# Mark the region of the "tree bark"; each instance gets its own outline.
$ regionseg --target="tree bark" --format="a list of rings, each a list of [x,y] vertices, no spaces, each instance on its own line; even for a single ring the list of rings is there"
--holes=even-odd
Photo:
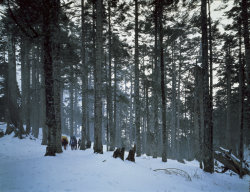
[[[141,142],[140,123],[140,109],[139,90],[139,58],[138,39],[138,31],[139,33],[138,26],[138,0],[135,0],[135,56],[134,54],[135,60],[135,88],[134,86],[135,92],[135,118],[136,136],[136,146],[137,144],[136,155],[137,157],[141,156]]]
[[[248,21],[249,11],[249,1],[245,0],[242,0],[241,3],[242,13],[241,17],[242,15],[243,32],[245,49],[245,53],[246,71],[246,77],[247,85],[246,89],[247,97],[247,101],[246,112],[247,110],[246,117],[246,122],[250,122],[250,51],[249,32],[249,25]],[[247,126],[247,130],[250,130],[250,123],[248,123]]]
[[[14,125],[18,138],[22,138],[22,134],[24,133],[23,125],[22,121],[19,107],[17,101],[18,88],[16,76],[16,67],[15,48],[15,41],[13,36],[14,35],[10,33],[9,32],[7,45],[8,49],[8,78],[7,82],[8,94],[8,119],[8,123]],[[8,125],[6,131],[7,132],[8,132],[10,127]]]
[[[84,0],[81,0],[81,24],[82,36],[81,43],[82,41],[81,47],[81,51],[82,69],[82,126],[81,137],[81,141],[80,150],[85,150],[86,148],[86,134],[87,116],[87,93],[88,87],[87,83],[88,73],[87,69],[88,69],[87,63],[85,61],[85,17],[84,4]]]
[[[211,101],[209,93],[209,84],[208,63],[208,48],[207,27],[207,6],[206,0],[202,0],[201,3],[201,18],[202,38],[202,64],[203,76],[204,82],[203,80],[204,106],[204,116],[206,117],[204,120],[204,167],[204,171],[212,173],[214,172],[214,167],[213,146],[213,136],[212,121],[211,123],[212,118]]]
[[[43,16],[43,29],[44,37],[43,41],[44,55],[44,70],[45,84],[46,106],[46,124],[48,128],[48,145],[47,147],[45,156],[55,156],[56,150],[56,131],[57,133],[56,126],[55,108],[54,103],[55,105],[54,96],[54,84],[52,54],[52,34],[53,36],[52,29],[52,24],[54,9],[54,7],[57,7],[57,0],[44,0],[43,5],[44,9],[42,10],[44,11]]]
[[[165,83],[164,81],[165,77],[164,68],[164,64],[163,45],[163,28],[162,24],[163,10],[163,5],[161,0],[159,3],[159,40],[160,58],[161,76],[161,88],[162,106],[162,146],[162,160],[163,162],[167,162],[167,147],[168,143],[166,119],[166,104],[165,87]]]
[[[111,45],[112,47],[111,36],[111,1],[109,1],[108,4],[108,37],[109,55],[108,60],[109,64],[108,77],[108,96],[107,101],[108,115],[108,122],[110,133],[110,146],[109,150],[112,151],[115,149],[115,138],[113,122],[113,113],[112,96],[112,68],[111,64],[112,58],[112,52]]]
[[[172,45],[172,98],[171,105],[172,103],[171,109],[172,107],[171,116],[172,116],[171,119],[171,154],[173,158],[176,158],[176,65],[174,59],[174,42]],[[175,155],[174,153],[175,151]]]
[[[155,6],[154,15],[154,21],[155,27],[154,25],[155,30],[154,33],[155,37],[154,48],[154,60],[153,79],[153,107],[154,131],[154,139],[153,146],[154,144],[153,151],[153,158],[157,158],[158,154],[158,143],[159,133],[158,114],[158,94],[159,88],[158,83],[159,83],[158,79],[159,74],[158,55],[158,15],[158,6],[156,2]]]
[[[238,31],[239,39],[239,119],[240,137],[239,153],[240,163],[240,178],[244,177],[243,176],[242,169],[242,165],[244,157],[244,153],[243,138],[244,117],[244,67],[242,61],[242,54],[241,50],[242,44],[242,39],[241,41],[242,35],[241,28],[242,22],[240,17],[239,19],[239,33]]]
[[[97,17],[96,32],[97,39],[96,44],[96,54],[95,75],[95,110],[94,115],[95,113],[94,132],[94,141],[95,139],[94,146],[94,152],[97,153],[103,153],[102,139],[102,78],[102,58],[103,48],[102,37],[103,37],[102,33],[103,33],[102,29],[103,25],[102,22],[103,4],[102,0],[97,0],[96,2],[97,4],[96,19]]]

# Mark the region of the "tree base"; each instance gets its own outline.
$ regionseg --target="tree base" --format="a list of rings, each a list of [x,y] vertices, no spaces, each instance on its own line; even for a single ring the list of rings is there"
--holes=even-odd
[[[135,162],[135,157],[136,145],[134,145],[133,149],[130,150],[127,158],[125,159],[129,161]]]
[[[124,160],[124,156],[125,148],[123,147],[124,148],[119,149],[121,148],[118,148],[114,151],[113,156],[115,158],[119,157],[120,159]]]
[[[55,151],[52,147],[48,147],[47,145],[46,150],[45,156],[56,156]]]

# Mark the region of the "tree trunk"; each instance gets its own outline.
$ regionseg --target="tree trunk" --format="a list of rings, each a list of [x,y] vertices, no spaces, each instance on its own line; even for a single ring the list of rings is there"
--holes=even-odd
[[[176,65],[174,59],[174,46],[172,43],[172,100],[171,102],[172,106],[171,116],[172,114],[171,121],[171,152],[172,158],[176,158]]]
[[[242,165],[244,157],[243,137],[244,117],[244,67],[242,61],[242,54],[241,50],[242,42],[241,40],[242,36],[241,28],[242,22],[240,17],[239,19],[239,34],[238,32],[239,38],[239,119],[240,137],[239,153],[240,163],[240,178],[244,177],[243,176],[242,169]]]
[[[61,81],[62,81],[61,77],[60,58],[60,42],[57,36],[60,32],[60,30],[58,22],[59,16],[58,17],[59,12],[60,0],[56,0],[58,1],[57,7],[54,8],[57,10],[54,21],[53,21],[55,25],[54,42],[53,48],[54,46],[53,53],[53,75],[55,80],[54,83],[54,102],[55,110],[56,130],[56,153],[60,153],[64,152],[62,150],[61,138],[62,134],[61,121],[61,93],[62,85]]]
[[[197,67],[198,73],[197,71],[198,79],[198,90],[199,112],[199,140],[200,158],[201,159],[200,166],[201,170],[202,168],[202,164],[204,156],[203,146],[204,144],[204,137],[203,139],[204,133],[204,111],[203,90],[203,78],[202,69],[199,67]]]
[[[117,136],[117,59],[118,58],[114,57],[114,93],[113,91],[114,99],[114,126],[113,124],[114,128],[113,130],[114,138],[114,144],[117,148],[118,142],[119,137],[118,139]]]
[[[168,143],[166,119],[166,104],[165,87],[165,83],[164,81],[165,77],[164,68],[164,64],[163,45],[163,28],[162,24],[163,6],[162,1],[160,1],[159,4],[159,39],[160,57],[161,76],[161,87],[162,105],[162,146],[162,160],[163,162],[167,162],[167,147]]]
[[[159,88],[158,83],[159,83],[158,79],[159,74],[158,57],[158,35],[158,6],[156,2],[155,6],[154,15],[154,21],[155,27],[154,25],[155,30],[155,34],[154,51],[154,62],[153,79],[153,106],[154,132],[154,140],[153,144],[154,148],[153,153],[153,158],[157,158],[158,154],[158,143],[159,133],[158,114],[158,94]]]
[[[46,124],[46,105],[45,90],[45,86],[44,69],[44,63],[43,59],[45,59],[42,57],[43,55],[43,46],[42,44],[41,56],[41,86],[40,92],[41,100],[41,119],[42,133],[43,137],[42,138],[42,145],[46,145],[49,143],[47,142],[48,136],[48,128]]]
[[[232,139],[231,132],[232,134],[231,125],[231,112],[232,114],[231,105],[232,98],[231,93],[231,69],[231,57],[230,48],[229,46],[226,55],[226,76],[227,84],[226,82],[227,88],[226,87],[227,97],[227,117],[226,126],[227,124],[226,131],[226,147],[230,149],[232,149],[232,142],[231,144]]]
[[[213,133],[212,124],[211,120],[212,120],[211,99],[209,93],[209,85],[208,64],[208,48],[207,27],[207,6],[206,0],[202,0],[201,3],[201,18],[202,38],[202,64],[204,83],[203,81],[204,101],[204,114],[206,118],[204,120],[204,167],[204,171],[212,173],[214,172],[214,168],[213,147]]]
[[[17,134],[15,135],[22,139],[22,135],[24,132],[21,116],[19,107],[17,101],[18,88],[16,76],[16,67],[15,48],[15,43],[13,35],[9,32],[7,45],[8,49],[8,78],[7,82],[8,92],[8,118],[8,123],[13,125],[15,129],[16,133]],[[8,132],[8,130],[11,127],[7,126],[6,132]]]
[[[37,78],[38,76],[38,61],[37,46],[36,48],[34,43],[32,46],[32,135],[36,138],[38,138],[39,130],[39,124],[38,107],[38,93],[37,95],[39,79]]]
[[[141,156],[141,142],[140,123],[140,109],[139,90],[139,59],[138,40],[138,0],[135,0],[135,56],[134,54],[135,60],[135,85],[134,89],[135,97],[135,118],[136,136],[136,146],[137,144],[136,155],[137,157]]]
[[[73,80],[74,82],[74,78],[73,67],[71,63],[70,68],[70,89],[69,87],[70,91],[69,89],[70,97],[70,136],[71,138],[74,134],[74,114],[73,116],[74,110],[74,88],[73,90],[74,85]]]
[[[87,69],[88,69],[87,63],[85,61],[85,17],[84,4],[84,0],[81,0],[81,21],[82,37],[81,41],[82,41],[81,47],[81,51],[82,69],[82,126],[81,137],[81,141],[80,150],[85,150],[86,148],[86,134],[87,116],[87,96],[88,84],[87,86],[88,73]]]
[[[246,89],[247,97],[247,101],[246,112],[247,110],[246,117],[246,122],[250,122],[250,50],[249,33],[249,26],[248,22],[249,10],[249,1],[245,0],[242,0],[241,2],[242,14],[243,32],[245,49],[245,53],[246,71],[246,77],[247,85]],[[247,130],[250,130],[250,123],[248,123],[247,126]]]
[[[112,151],[115,149],[115,138],[113,122],[113,113],[112,96],[112,70],[111,63],[112,59],[111,40],[111,3],[109,0],[108,5],[108,37],[109,55],[109,62],[108,79],[108,96],[107,100],[108,116],[108,122],[110,133],[110,146],[109,150]]]
[[[102,0],[97,0],[96,2],[97,4],[96,19],[97,17],[96,32],[97,39],[96,44],[96,54],[95,75],[95,112],[94,133],[94,138],[95,142],[94,143],[94,152],[97,153],[103,153],[102,139],[102,55],[103,51],[102,38],[103,37],[102,32],[102,26],[103,26],[102,22],[103,4]]]
[[[43,41],[44,55],[44,70],[45,84],[46,106],[46,124],[48,128],[48,145],[47,147],[45,156],[55,156],[56,150],[56,134],[57,130],[55,113],[55,108],[54,103],[55,105],[54,96],[54,84],[52,54],[52,34],[53,36],[52,29],[52,25],[53,15],[55,10],[53,10],[57,5],[58,1],[56,0],[50,1],[52,0],[44,0],[44,5],[43,3],[44,8],[43,19],[43,29],[44,37]]]
[[[30,50],[30,42],[26,38],[24,42],[25,53],[24,60],[25,60],[24,73],[24,82],[25,100],[25,116],[26,130],[26,134],[29,134],[31,129],[30,112],[31,108],[30,103],[31,99],[30,94],[31,91],[30,86],[30,60],[29,56]]]

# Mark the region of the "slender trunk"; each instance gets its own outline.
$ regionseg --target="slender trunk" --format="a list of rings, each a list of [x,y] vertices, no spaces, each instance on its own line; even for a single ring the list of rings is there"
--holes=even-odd
[[[244,117],[244,67],[242,61],[242,54],[241,49],[242,43],[241,39],[242,35],[241,28],[242,22],[240,17],[239,20],[239,34],[238,32],[239,38],[239,119],[240,137],[239,153],[240,161],[240,166],[241,164],[240,171],[240,178],[242,178],[243,177],[242,172],[242,164],[244,157],[243,137]]]
[[[213,137],[213,57],[212,46],[213,48],[212,39],[212,31],[211,16],[210,5],[211,1],[209,0],[208,0],[209,16],[209,23],[208,21],[209,27],[209,57],[209,61],[210,67],[209,65],[210,70],[209,74],[210,82],[209,86],[210,90],[209,89],[210,99],[210,112],[211,110],[210,119],[210,128],[211,136],[209,137]],[[210,139],[213,140],[213,139],[214,138]]]
[[[202,150],[201,135],[201,129],[199,121],[199,115],[201,111],[201,109],[199,109],[199,99],[203,97],[200,97],[201,94],[199,92],[200,89],[199,84],[199,76],[200,70],[196,63],[195,70],[195,80],[194,105],[194,118],[195,136],[195,142],[194,140],[195,146],[195,157],[200,163],[200,168],[202,168],[202,159],[201,154]],[[200,106],[201,108],[201,105]]]
[[[108,81],[108,97],[107,102],[108,112],[109,118],[108,118],[110,134],[110,151],[113,151],[115,147],[115,136],[113,122],[113,113],[112,96],[112,70],[111,63],[112,59],[111,38],[111,3],[109,0],[108,7],[108,37],[109,55],[109,64]]]
[[[85,61],[85,17],[84,4],[84,0],[81,0],[81,21],[82,37],[81,41],[82,41],[81,47],[81,51],[82,69],[82,126],[81,137],[81,141],[80,150],[85,150],[86,148],[86,134],[87,116],[87,88],[88,70],[87,72],[88,67],[86,62]]]
[[[26,130],[26,134],[29,134],[31,129],[30,112],[31,108],[30,103],[31,105],[30,100],[31,102],[30,95],[31,95],[30,92],[31,92],[30,87],[30,60],[29,56],[30,50],[30,43],[26,38],[24,43],[25,51],[25,58],[24,75],[25,73],[24,82],[24,88],[26,93],[25,100],[25,116]]]
[[[171,154],[173,158],[176,158],[176,125],[176,65],[174,59],[174,46],[172,43],[172,103],[171,101],[172,106],[172,110],[171,126]]]
[[[118,143],[117,132],[117,59],[118,58],[114,57],[114,93],[113,91],[114,99],[114,128],[113,132],[114,136],[114,144],[117,148]]]
[[[146,82],[146,120],[147,118],[146,125],[146,155],[149,156],[151,155],[151,146],[152,148],[151,143],[152,145],[150,138],[150,131],[151,133],[150,127],[149,108],[149,98],[148,94],[149,90],[148,91],[149,87],[149,83],[147,79]]]
[[[155,27],[154,25],[155,30],[155,34],[154,51],[154,62],[153,79],[153,104],[154,128],[154,139],[153,146],[154,144],[153,158],[157,158],[158,154],[158,143],[159,133],[158,114],[158,93],[159,89],[158,82],[159,71],[158,60],[158,36],[158,6],[156,2],[155,6],[154,15],[154,21]]]
[[[180,125],[180,116],[181,118],[180,112],[181,114],[180,109],[180,101],[181,103],[180,98],[181,93],[180,91],[181,75],[181,70],[182,62],[181,57],[182,59],[181,50],[181,42],[180,44],[180,55],[179,55],[180,57],[178,73],[178,84],[177,101],[177,124],[176,122],[177,126],[176,133],[177,141],[176,139],[177,145],[176,143],[177,150],[176,148],[177,154],[177,160],[180,160],[180,141],[179,137]]]
[[[139,58],[138,39],[138,0],[135,0],[135,56],[134,54],[135,60],[135,88],[134,86],[135,92],[135,118],[136,136],[136,155],[137,157],[141,156],[141,142],[140,123],[140,109],[139,90]]]
[[[25,64],[26,66],[25,59],[26,50],[25,47],[25,42],[26,40],[24,36],[22,36],[21,39],[20,51],[21,59],[21,94],[22,92],[21,99],[21,107],[22,117],[22,121],[26,124],[25,118],[26,106],[26,100],[27,96],[26,92],[27,93],[25,81]]]
[[[204,101],[204,114],[206,118],[204,120],[204,167],[204,171],[212,173],[214,172],[213,143],[213,136],[212,121],[211,123],[212,118],[211,101],[209,93],[209,84],[208,63],[208,48],[207,27],[207,6],[206,0],[202,0],[201,3],[201,18],[202,38],[202,64],[204,83],[203,81]]]
[[[132,147],[132,144],[134,140],[133,133],[133,128],[134,130],[133,125],[133,82],[132,71],[130,74],[130,98],[129,109],[130,107],[129,116],[130,131],[129,136],[130,144]],[[132,70],[132,65],[131,68]]]
[[[246,77],[247,85],[246,89],[247,97],[246,116],[246,122],[250,122],[250,50],[249,31],[249,25],[248,21],[249,11],[249,1],[245,0],[242,0],[241,3],[242,13],[241,17],[242,16],[243,31],[245,50],[245,54],[246,72]],[[250,130],[250,123],[248,123],[247,126],[247,130]]]
[[[202,170],[202,164],[204,156],[203,148],[204,140],[203,135],[204,137],[204,111],[203,92],[202,86],[203,84],[203,80],[202,69],[198,67],[197,66],[198,74],[198,90],[199,112],[200,115],[199,120],[199,136],[200,158],[201,160],[200,167]]]
[[[37,72],[38,74],[37,68],[38,68],[37,64],[38,64],[37,52],[37,48],[34,43],[32,49],[32,135],[36,138],[38,138],[39,131],[38,112],[38,104],[37,106],[38,101],[37,86],[39,80],[37,77]]]
[[[162,160],[163,162],[167,162],[167,149],[168,141],[167,134],[166,115],[166,103],[165,88],[165,84],[164,80],[165,76],[164,71],[164,64],[163,45],[163,28],[162,24],[163,6],[161,1],[160,0],[159,7],[159,39],[160,57],[161,76],[161,88],[162,106],[162,146]]]
[[[42,143],[40,144],[45,145],[47,145],[48,141],[47,143],[48,135],[48,128],[46,124],[46,105],[45,90],[45,86],[44,69],[44,63],[43,59],[45,59],[42,57],[43,55],[43,47],[42,48],[41,55],[41,88],[40,92],[41,90],[40,96],[41,94],[41,115],[42,129],[42,133],[43,137],[42,138]],[[41,47],[42,46],[43,46],[42,44]]]
[[[231,136],[231,114],[232,112],[231,107],[231,103],[232,99],[231,92],[231,59],[230,47],[229,47],[226,54],[226,74],[227,94],[227,121],[226,126],[227,124],[226,131],[226,146],[228,149],[232,149]]]
[[[73,67],[71,63],[70,70],[70,89],[69,87],[70,91],[69,89],[70,95],[70,136],[71,138],[74,134],[74,114],[73,116],[74,108],[73,110],[74,106],[74,91],[73,86],[74,88],[73,78],[74,80]]]
[[[102,22],[103,4],[102,0],[98,0],[96,1],[97,7],[96,16],[97,20],[96,29],[96,34],[97,38],[96,45],[96,54],[95,75],[95,112],[94,133],[94,141],[95,139],[94,146],[94,152],[97,153],[103,153],[102,139],[102,58],[103,48],[102,41],[103,33],[102,29],[103,25]]]
[[[56,10],[53,10],[57,5],[58,2],[55,0],[54,1],[48,0],[44,0],[43,5],[44,9],[42,10],[44,11],[43,16],[43,31],[44,37],[43,41],[44,55],[44,70],[45,84],[46,106],[46,122],[48,129],[48,145],[47,147],[45,156],[55,156],[56,148],[56,132],[57,132],[56,128],[56,123],[55,108],[54,103],[55,105],[54,96],[54,84],[53,69],[52,48],[52,42],[53,30],[52,21]]]

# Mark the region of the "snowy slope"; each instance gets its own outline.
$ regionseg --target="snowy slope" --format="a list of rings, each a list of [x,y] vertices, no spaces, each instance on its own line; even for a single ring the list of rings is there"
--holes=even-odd
[[[233,191],[248,192],[249,188],[249,181],[250,177],[248,176],[241,180],[235,175],[231,176],[226,174],[213,174],[205,173],[200,170],[196,161],[190,162],[183,164],[170,160],[166,163],[162,163],[160,158],[154,159],[150,157],[144,156],[137,158],[135,163],[112,158],[112,152],[106,152],[102,155],[98,154],[94,154],[92,149],[84,151],[79,150],[75,151],[67,150],[62,153],[54,157],[45,157],[45,146],[40,145],[42,139],[33,140],[26,138],[21,140],[10,135],[0,138],[0,192],[17,191],[21,191],[25,192],[32,191],[36,192],[43,191],[51,191],[55,192],[60,191],[92,191],[96,192],[101,191],[112,191],[116,192],[121,191],[164,191],[168,192],[173,191],[193,191],[209,191],[214,192]],[[169,175],[162,171],[156,172],[152,170],[160,168],[177,168],[185,171],[191,176],[192,182],[180,175]]]

